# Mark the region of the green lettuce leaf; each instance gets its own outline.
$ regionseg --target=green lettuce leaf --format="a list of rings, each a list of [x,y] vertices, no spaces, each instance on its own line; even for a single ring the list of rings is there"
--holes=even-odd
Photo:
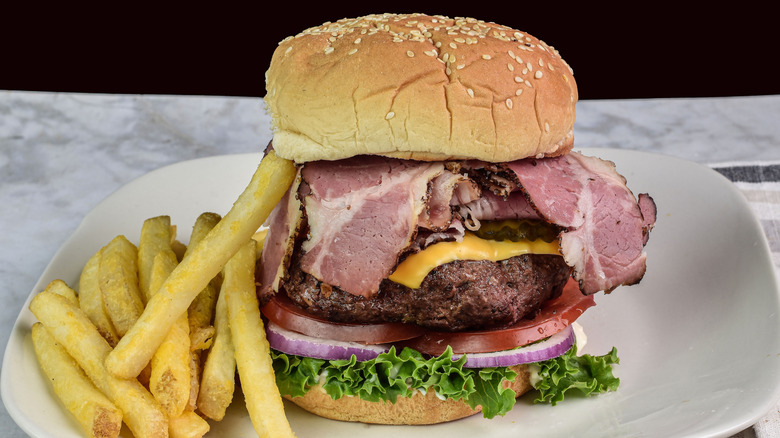
[[[322,360],[289,355],[273,350],[272,355],[277,385],[282,395],[302,396],[312,387],[318,384],[335,400],[345,396],[356,396],[369,401],[388,401],[395,403],[398,397],[410,397],[417,391],[435,391],[438,396],[466,402],[471,408],[482,407],[483,416],[487,418],[504,415],[512,409],[517,398],[513,390],[504,388],[504,380],[513,381],[517,374],[508,367],[483,368],[477,369],[463,367],[466,358],[462,357],[456,361],[452,361],[452,351],[449,347],[441,356],[427,359],[414,349],[404,348],[399,354],[394,347],[370,361],[358,362],[353,355],[349,360]],[[563,392],[575,388],[586,394],[616,389],[620,381],[612,376],[611,365],[618,362],[615,348],[610,354],[601,357],[577,356],[572,348],[564,356],[538,363],[541,379],[535,386],[541,393],[535,402],[548,402],[554,404],[563,399]]]
[[[620,382],[619,378],[614,377],[611,365],[619,363],[616,348],[613,347],[609,354],[601,356],[583,355],[578,357],[574,347],[560,357],[537,363],[540,367],[539,374],[539,380],[534,382],[534,387],[540,392],[534,403],[549,403],[554,405],[564,399],[564,394],[570,390],[576,390],[585,395],[589,395],[616,390]]]
[[[503,415],[513,407],[515,400],[515,392],[503,388],[503,380],[513,380],[517,374],[505,367],[485,369],[464,368],[465,356],[456,361],[452,361],[452,351],[449,347],[441,356],[428,359],[414,349],[404,348],[399,355],[394,348],[369,361],[357,362],[354,356],[347,360],[321,360],[289,355],[273,350],[272,355],[277,384],[282,395],[301,396],[310,388],[320,383],[325,391],[334,399],[345,396],[356,396],[369,401],[388,401],[395,403],[399,396],[410,397],[417,391],[434,391],[440,396],[457,400],[463,399],[473,408],[481,405],[484,417],[491,418],[497,415]]]

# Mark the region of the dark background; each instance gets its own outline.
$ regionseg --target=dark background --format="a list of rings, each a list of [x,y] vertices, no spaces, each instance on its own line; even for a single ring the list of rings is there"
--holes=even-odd
[[[202,4],[156,4],[104,2],[99,6],[48,5],[0,6],[2,49],[0,60],[0,89],[116,93],[221,95],[230,96],[264,96],[264,73],[278,40],[321,22],[379,12],[422,12],[455,16],[470,16],[507,25],[529,33],[554,46],[574,69],[581,99],[731,96],[780,94],[777,23],[774,12],[749,2],[716,4],[709,2],[692,10],[687,2],[629,2],[617,3],[585,2],[568,3],[538,0],[534,2],[473,2],[469,5],[426,6],[402,2],[381,6],[322,3],[276,2],[273,12],[259,3],[252,6]]]

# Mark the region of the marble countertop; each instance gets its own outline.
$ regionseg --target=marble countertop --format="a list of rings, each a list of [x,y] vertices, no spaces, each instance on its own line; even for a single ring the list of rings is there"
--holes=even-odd
[[[0,247],[0,278],[5,304],[0,310],[0,351],[4,351],[15,320],[37,279],[57,250],[94,206],[124,184],[148,172],[166,165],[194,158],[261,151],[272,137],[261,99],[228,97],[138,95],[113,95],[0,91]],[[610,147],[655,152],[706,164],[737,162],[780,161],[780,100],[779,96],[683,99],[599,100],[579,102],[575,130],[575,147]],[[4,408],[0,408],[0,435],[9,438],[27,436],[15,424]],[[741,436],[752,436],[748,430]]]

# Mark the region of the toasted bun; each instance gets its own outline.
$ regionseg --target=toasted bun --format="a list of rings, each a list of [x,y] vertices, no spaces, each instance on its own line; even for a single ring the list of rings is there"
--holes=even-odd
[[[577,88],[570,68],[553,48],[533,36],[510,28],[469,18],[449,18],[440,16],[383,14],[341,20],[308,29],[281,42],[275,52],[266,75],[267,92],[265,102],[272,119],[274,149],[279,156],[299,162],[342,159],[365,153],[418,160],[477,159],[493,162],[503,162],[533,156],[553,156],[568,152],[572,148]]]
[[[448,399],[444,400],[437,397],[433,391],[424,394],[418,393],[409,398],[405,397],[398,397],[396,403],[386,402],[374,402],[366,401],[354,396],[344,396],[334,401],[320,386],[314,386],[302,397],[287,398],[305,410],[325,418],[343,421],[379,424],[414,425],[436,424],[464,418],[478,413],[481,409],[473,410],[465,402]],[[526,365],[511,367],[518,374],[515,381],[506,383],[519,396],[531,389],[529,381],[530,375]]]

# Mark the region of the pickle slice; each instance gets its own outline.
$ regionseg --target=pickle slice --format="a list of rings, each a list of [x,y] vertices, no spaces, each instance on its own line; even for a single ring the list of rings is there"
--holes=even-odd
[[[501,241],[509,240],[515,242],[526,240],[533,241],[539,239],[549,243],[556,240],[560,231],[559,227],[541,220],[500,220],[498,221],[489,221],[481,222],[479,229],[474,232],[479,238]]]

